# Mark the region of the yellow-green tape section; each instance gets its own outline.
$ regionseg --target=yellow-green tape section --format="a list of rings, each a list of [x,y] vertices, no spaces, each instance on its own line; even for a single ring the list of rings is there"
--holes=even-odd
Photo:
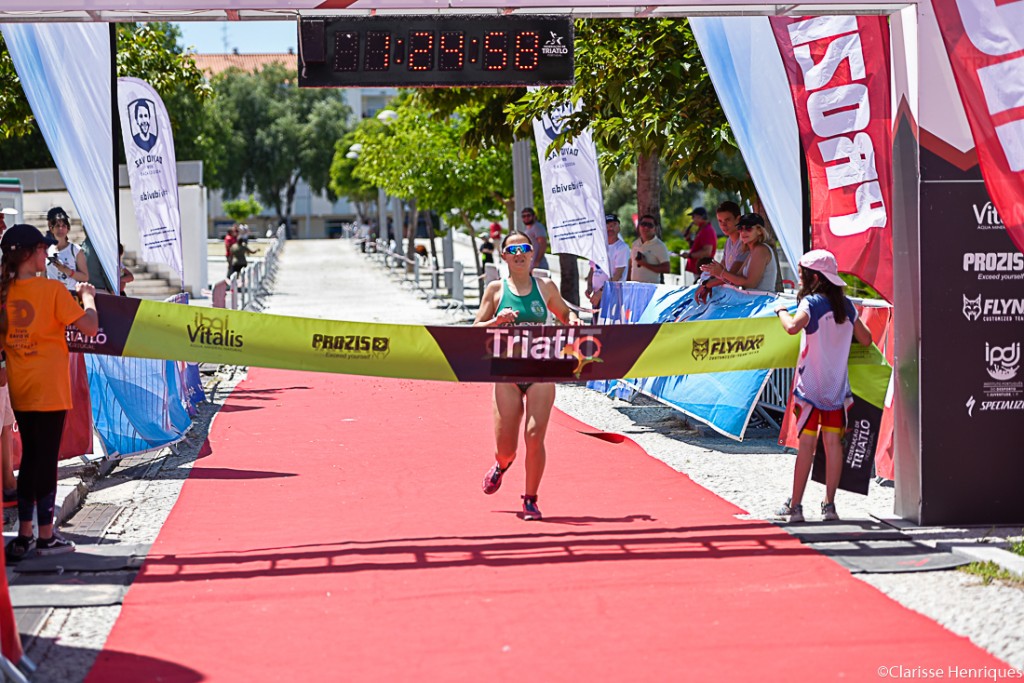
[[[332,321],[143,301],[132,324],[123,355],[127,356],[329,372],[371,376],[450,381],[457,379],[434,339],[423,326]]]

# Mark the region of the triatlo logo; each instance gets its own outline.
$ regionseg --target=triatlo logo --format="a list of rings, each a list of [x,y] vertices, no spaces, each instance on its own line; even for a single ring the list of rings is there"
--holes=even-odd
[[[543,44],[541,51],[544,56],[553,56],[558,57],[563,56],[567,56],[569,51],[567,46],[564,43],[564,36],[560,36],[554,31],[549,31],[551,37]]]
[[[487,356],[494,358],[548,360],[576,360],[576,365],[572,373],[579,378],[584,367],[591,363],[600,363],[604,362],[600,357],[602,349],[601,332],[599,328],[555,328],[550,331],[543,327],[488,327]]]
[[[985,358],[989,375],[994,379],[1001,381],[1008,381],[1014,378],[1017,374],[1020,362],[1020,350],[1021,346],[1019,341],[1003,347],[995,346],[985,343]]]

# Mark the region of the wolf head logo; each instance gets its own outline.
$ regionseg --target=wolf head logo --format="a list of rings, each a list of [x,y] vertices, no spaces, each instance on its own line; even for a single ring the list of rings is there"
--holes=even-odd
[[[973,299],[969,299],[966,295],[963,295],[963,313],[967,320],[974,321],[979,319],[982,311],[982,296],[980,295]]]
[[[700,361],[707,357],[709,352],[709,339],[705,338],[694,339],[692,343],[692,355],[695,360]]]

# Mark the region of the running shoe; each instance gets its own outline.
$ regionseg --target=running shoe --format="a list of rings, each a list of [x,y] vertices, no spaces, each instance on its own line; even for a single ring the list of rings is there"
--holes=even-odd
[[[775,519],[788,523],[797,523],[805,521],[802,505],[791,505],[791,498],[787,498],[785,502],[775,513]]]
[[[40,538],[37,543],[37,555],[44,556],[56,555],[74,552],[76,548],[75,543],[62,537],[54,530],[52,537],[48,539],[44,539]]]
[[[525,521],[536,521],[542,519],[542,514],[537,504],[537,496],[535,495],[531,496],[523,495],[523,508],[522,519]]]
[[[500,467],[499,463],[495,462],[485,475],[482,485],[482,489],[484,493],[489,495],[495,493],[500,487],[505,470]]]
[[[19,535],[7,544],[5,551],[5,559],[7,563],[13,563],[25,558],[36,546],[36,542],[33,536],[26,537]]]
[[[823,501],[821,505],[821,513],[822,521],[837,521],[841,519],[838,514],[834,503],[827,503]]]

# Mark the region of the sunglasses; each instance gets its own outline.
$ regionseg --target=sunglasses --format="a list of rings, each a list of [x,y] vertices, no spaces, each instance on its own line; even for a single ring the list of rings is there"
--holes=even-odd
[[[640,227],[651,228],[655,227],[655,223],[645,222],[640,222],[639,225]]]
[[[516,244],[507,246],[503,250],[504,253],[513,256],[527,254],[532,252],[532,245],[528,244]]]

